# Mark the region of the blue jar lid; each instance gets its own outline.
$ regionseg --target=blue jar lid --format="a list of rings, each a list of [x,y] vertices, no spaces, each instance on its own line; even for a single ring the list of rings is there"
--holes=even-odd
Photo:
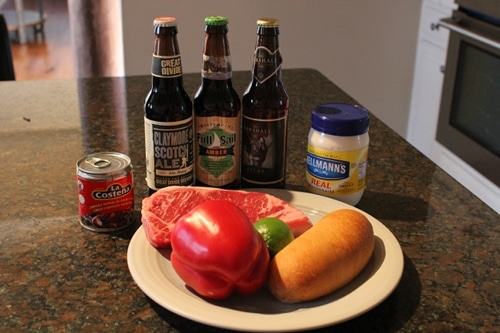
[[[364,134],[368,131],[369,125],[369,114],[366,109],[358,105],[343,103],[326,103],[317,106],[312,112],[311,121],[312,128],[321,132],[332,135],[343,136],[352,136]]]

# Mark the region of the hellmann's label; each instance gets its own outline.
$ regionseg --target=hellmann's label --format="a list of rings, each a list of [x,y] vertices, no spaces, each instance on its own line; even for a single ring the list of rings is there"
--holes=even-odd
[[[183,73],[182,68],[181,59],[180,55],[170,56],[163,56],[153,55],[152,60],[152,64],[151,73],[153,76],[167,78],[172,78],[182,76]]]
[[[326,151],[308,145],[306,178],[308,186],[312,191],[326,195],[347,195],[355,193],[359,191],[365,187],[368,147],[359,150],[338,152]]]

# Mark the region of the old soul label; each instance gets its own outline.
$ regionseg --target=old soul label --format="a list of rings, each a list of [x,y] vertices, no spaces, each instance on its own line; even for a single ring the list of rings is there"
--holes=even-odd
[[[123,154],[112,152],[105,152],[85,156],[78,160],[76,167],[79,205],[80,224],[84,227],[90,230],[100,232],[107,232],[119,230],[128,226],[133,223],[134,201],[134,196],[132,166],[130,158]]]

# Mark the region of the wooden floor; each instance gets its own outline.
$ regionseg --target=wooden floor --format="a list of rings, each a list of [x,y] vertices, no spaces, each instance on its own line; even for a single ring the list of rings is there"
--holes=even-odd
[[[28,42],[21,45],[14,40],[11,45],[16,79],[20,81],[29,80],[59,79],[70,78],[74,78],[73,57],[73,53],[71,47],[67,0],[43,0],[43,7],[46,18],[44,26],[44,36],[39,35],[36,37],[32,29],[27,29]],[[24,0],[24,5],[25,9],[36,9],[36,0]],[[2,9],[10,9],[14,8],[13,0],[9,0]],[[15,33],[12,38],[15,39]]]

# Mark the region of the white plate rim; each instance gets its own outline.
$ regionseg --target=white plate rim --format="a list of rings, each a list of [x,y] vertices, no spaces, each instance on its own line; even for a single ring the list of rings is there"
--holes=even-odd
[[[372,224],[379,246],[384,252],[376,250],[374,256],[378,266],[365,281],[361,277],[356,288],[332,301],[313,306],[309,303],[300,303],[292,306],[283,304],[287,312],[270,314],[241,311],[205,301],[178,283],[182,283],[173,270],[169,261],[150,245],[141,226],[135,233],[130,241],[127,253],[127,261],[130,273],[141,290],[155,302],[166,309],[191,320],[208,325],[226,329],[257,332],[298,331],[328,326],[340,323],[358,316],[374,308],[386,299],[398,285],[402,275],[404,266],[403,252],[395,236],[379,221],[360,209],[330,198],[310,193],[286,190],[264,189],[258,190],[283,199],[300,209],[306,209],[308,214],[318,214],[310,218],[314,221],[330,211],[345,208],[356,210],[364,214]],[[349,285],[338,291],[341,293]]]

